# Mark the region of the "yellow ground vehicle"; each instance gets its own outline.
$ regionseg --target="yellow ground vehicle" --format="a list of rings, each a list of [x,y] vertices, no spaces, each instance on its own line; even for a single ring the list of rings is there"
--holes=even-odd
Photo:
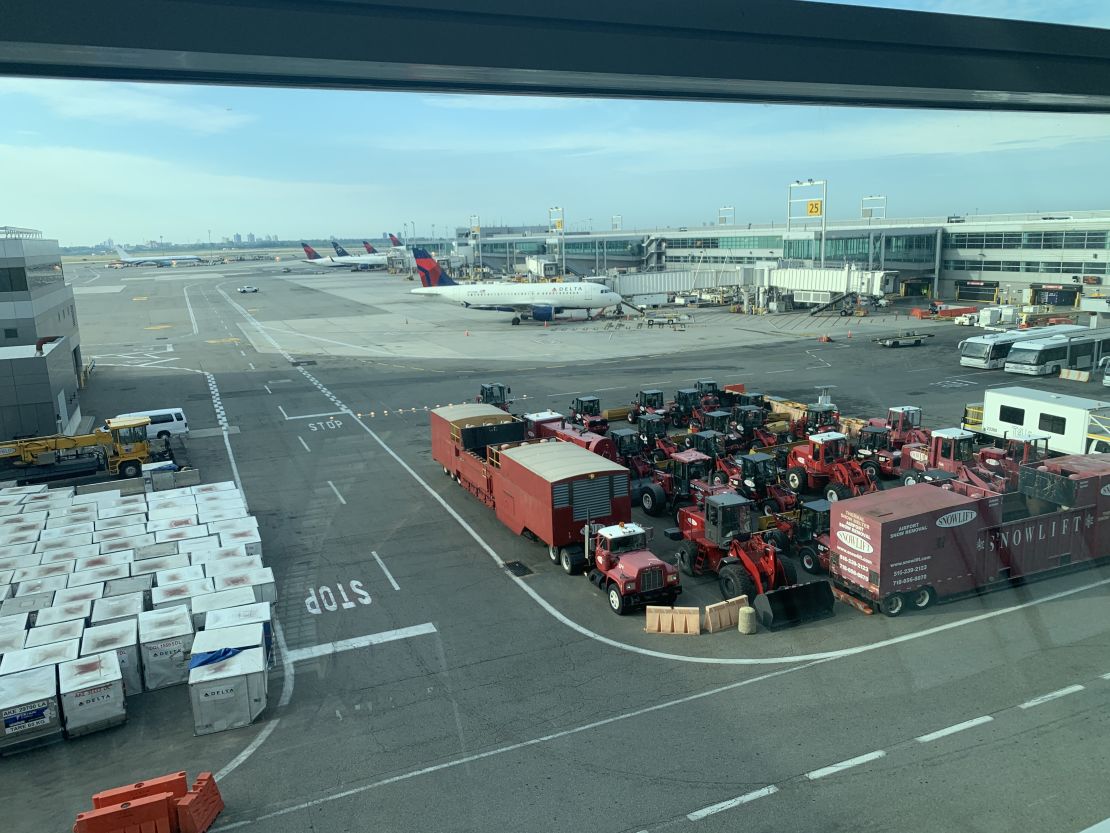
[[[5,442],[0,442],[0,480],[16,478],[21,484],[56,479],[87,476],[103,471],[126,478],[141,476],[142,465],[160,457],[152,454],[146,435],[146,427],[150,421],[148,417],[108,419],[105,427],[88,434],[72,436],[58,435]]]

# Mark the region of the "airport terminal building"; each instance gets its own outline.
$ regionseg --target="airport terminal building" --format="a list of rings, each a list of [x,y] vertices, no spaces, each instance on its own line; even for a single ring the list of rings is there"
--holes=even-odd
[[[80,337],[73,292],[65,283],[57,240],[42,239],[42,233],[37,230],[0,226],[0,440],[64,433],[76,433],[82,420],[78,394],[82,365]]]
[[[947,300],[1077,306],[1082,295],[1101,295],[1110,269],[1110,211],[1073,211],[1049,213],[829,221],[822,232],[819,221],[806,220],[756,225],[622,231],[552,233],[543,228],[483,230],[479,239],[468,229],[459,229],[459,243],[481,249],[483,262],[498,270],[511,262],[518,270],[528,255],[547,255],[566,262],[568,273],[582,275],[605,274],[614,269],[683,272],[702,270],[713,272],[760,264],[780,267],[821,266],[832,267],[851,265],[859,269],[897,272],[896,293],[903,295],[932,295]]]

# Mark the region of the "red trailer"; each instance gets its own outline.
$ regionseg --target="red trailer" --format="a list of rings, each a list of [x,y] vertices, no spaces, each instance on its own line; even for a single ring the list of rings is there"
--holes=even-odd
[[[567,422],[562,415],[552,411],[547,411],[523,416],[527,438],[554,438],[564,442],[570,442],[591,452],[614,462],[620,462],[620,457],[613,441],[608,437],[589,430],[579,425]]]
[[[829,569],[835,585],[893,617],[909,606],[923,610],[939,598],[1004,586],[1015,580],[1072,568],[1110,555],[1110,453],[1057,458],[1021,468],[1018,491],[1004,495],[983,491],[946,489],[943,485],[924,484],[864,495],[847,502],[832,504]]]

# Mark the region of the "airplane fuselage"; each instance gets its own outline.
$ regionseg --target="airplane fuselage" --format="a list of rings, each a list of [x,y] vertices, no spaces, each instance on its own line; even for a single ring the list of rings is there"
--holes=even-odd
[[[527,310],[532,307],[551,307],[555,309],[598,309],[619,304],[620,296],[600,284],[575,282],[571,283],[555,283],[492,285],[484,284],[440,286],[413,288],[411,294],[434,296],[443,301],[475,309],[498,310]]]

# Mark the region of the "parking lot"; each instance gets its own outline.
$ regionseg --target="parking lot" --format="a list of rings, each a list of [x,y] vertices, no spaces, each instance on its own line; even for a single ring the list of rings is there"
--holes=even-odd
[[[880,416],[889,405],[920,404],[930,427],[958,426],[965,404],[1014,379],[1004,372],[961,369],[954,349],[966,328],[907,320],[904,309],[862,319],[791,315],[750,317],[715,308],[693,310],[686,330],[642,327],[635,319],[576,320],[511,327],[505,315],[467,311],[409,295],[404,276],[296,267],[290,274],[265,263],[169,269],[66,266],[77,297],[85,355],[97,361],[81,406],[98,421],[119,413],[180,405],[190,416],[189,452],[204,481],[238,479],[260,524],[265,562],[275,570],[283,645],[264,720],[248,729],[195,738],[180,693],[170,689],[139,699],[127,726],[1,762],[8,793],[22,796],[12,830],[62,828],[97,789],[167,770],[217,771],[227,806],[217,828],[277,831],[364,829],[370,822],[392,831],[498,829],[768,829],[786,824],[802,804],[830,830],[851,823],[865,774],[883,778],[903,818],[925,818],[916,828],[1005,830],[1054,820],[1034,803],[989,812],[978,798],[1022,775],[1024,755],[995,759],[991,744],[1037,746],[1042,787],[1075,806],[1077,822],[1110,814],[1094,765],[1078,772],[1051,765],[1055,757],[1105,759],[1086,724],[1104,722],[1108,680],[1087,680],[1091,664],[1110,672],[1105,569],[1082,572],[890,619],[838,605],[835,617],[784,632],[673,637],[645,634],[643,614],[615,617],[589,581],[564,575],[540,546],[514,536],[448,478],[430,456],[427,410],[473,399],[482,381],[510,384],[515,412],[565,409],[577,394],[597,394],[606,408],[627,404],[640,387],[672,391],[705,377],[807,402],[822,384],[847,416]],[[981,714],[993,716],[944,753],[914,739]],[[913,328],[936,333],[923,347],[890,350],[871,343],[875,335]],[[682,604],[703,606],[721,600],[715,579],[683,579]],[[945,782],[975,783],[975,789],[946,793],[913,774],[943,754]],[[883,751],[847,776],[818,782],[806,772],[874,751]],[[672,560],[676,547],[661,534],[672,522],[636,510],[633,519],[655,528],[654,552]],[[1042,708],[1020,709],[1022,702],[1075,682],[1083,692]],[[775,791],[710,814],[698,810],[772,785]],[[1050,379],[1038,387],[1097,396],[1098,387]],[[730,769],[703,766],[729,752]],[[804,795],[804,802],[782,802],[779,791]]]

